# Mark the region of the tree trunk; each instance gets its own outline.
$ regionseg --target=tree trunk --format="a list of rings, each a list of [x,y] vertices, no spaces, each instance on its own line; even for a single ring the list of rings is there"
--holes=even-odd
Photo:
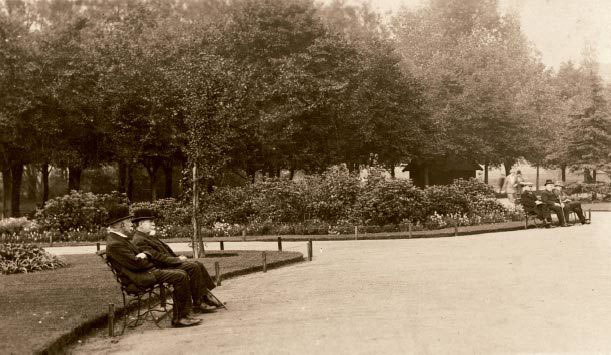
[[[391,165],[390,168],[390,174],[392,179],[395,179],[396,177],[395,173],[395,169],[394,165]]]
[[[9,201],[12,191],[11,186],[12,188],[12,181],[11,170],[8,166],[2,168],[3,190],[2,214],[2,218],[8,218],[10,214]]]
[[[26,184],[25,188],[27,199],[31,201],[36,201],[37,199],[38,172],[38,169],[36,169],[34,164],[29,164],[24,167],[24,179]]]
[[[596,183],[597,179],[597,171],[598,170],[594,169],[592,171],[592,182],[595,183]]]
[[[11,196],[11,217],[20,217],[20,197],[24,166],[21,164],[15,164],[11,166],[12,183]]]
[[[512,162],[506,161],[503,163],[505,170],[505,175],[508,176],[510,175],[511,169],[514,164]]]
[[[536,189],[538,192],[540,185],[539,186],[540,173],[540,168],[538,164],[536,167]]]
[[[126,167],[126,175],[127,179],[126,192],[127,197],[130,202],[133,200],[133,187],[134,183],[133,178],[133,165],[129,163]]]
[[[69,192],[74,190],[79,191],[80,189],[81,180],[82,172],[82,167],[78,167],[74,166],[76,167],[69,167],[68,182],[68,190]]]
[[[159,168],[159,164],[155,163],[153,163],[150,167],[146,165],[146,169],[148,173],[151,193],[151,201],[155,201],[157,198],[157,173]]]
[[[562,165],[561,168],[561,179],[563,183],[566,182],[566,165]]]
[[[487,184],[488,184],[489,180],[489,165],[490,164],[486,163],[484,165],[484,183]]]
[[[289,176],[289,180],[291,180],[291,182],[294,178],[296,169],[293,167],[291,167],[289,171],[290,175]]]
[[[42,196],[42,206],[44,206],[48,200],[49,198],[49,175],[50,173],[49,168],[49,164],[47,163],[43,163],[41,168],[42,178],[43,191]]]
[[[118,191],[124,193],[126,192],[127,182],[127,165],[125,162],[121,161],[118,164]]]
[[[163,165],[164,177],[165,186],[164,187],[164,197],[167,198],[171,198],[173,193],[173,163],[172,161],[168,161]]]
[[[425,165],[424,168],[424,187],[429,186],[429,169],[428,165]]]
[[[203,243],[201,239],[201,236],[198,218],[197,218],[199,206],[199,193],[197,187],[198,182],[197,179],[198,178],[197,165],[198,164],[194,163],[192,174],[192,178],[193,208],[192,215],[193,235],[192,242],[193,256],[197,259],[200,255],[199,251],[203,257],[205,253]]]

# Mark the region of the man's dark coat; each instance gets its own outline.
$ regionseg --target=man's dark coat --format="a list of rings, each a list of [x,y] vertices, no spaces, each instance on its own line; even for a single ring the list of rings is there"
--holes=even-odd
[[[146,234],[139,231],[136,231],[133,238],[133,243],[136,248],[150,255],[151,256],[151,260],[157,267],[164,268],[169,268],[178,266],[183,262],[172,250],[169,246],[158,238]]]
[[[521,203],[526,210],[529,210],[534,211],[537,205],[536,202],[538,198],[537,197],[532,191],[523,191],[520,198],[521,198]]]
[[[147,258],[143,259],[135,257],[140,252],[129,240],[113,232],[109,232],[107,238],[106,253],[109,258],[114,268],[118,270],[133,283],[140,287],[145,288],[156,284],[156,278],[153,272],[155,269],[153,264]]]
[[[555,205],[555,203],[560,203],[560,200],[558,196],[551,191],[544,190],[541,195],[541,201],[551,207]]]

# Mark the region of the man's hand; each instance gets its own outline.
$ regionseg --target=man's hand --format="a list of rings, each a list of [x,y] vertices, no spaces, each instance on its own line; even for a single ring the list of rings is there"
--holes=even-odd
[[[187,257],[183,255],[180,255],[178,258],[182,261],[186,261],[187,259]]]
[[[554,203],[555,206],[562,207],[561,204],[557,203]]]
[[[143,253],[140,253],[136,255],[137,258],[142,259],[146,259],[147,257],[147,255]]]
[[[544,202],[540,201],[535,201],[535,204],[538,205],[542,204]]]

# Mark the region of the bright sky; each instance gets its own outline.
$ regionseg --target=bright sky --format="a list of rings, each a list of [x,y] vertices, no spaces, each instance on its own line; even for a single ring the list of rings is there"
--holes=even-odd
[[[553,66],[557,69],[559,64],[570,59],[578,63],[581,59],[581,52],[586,44],[594,45],[598,54],[598,58],[601,63],[611,63],[611,0],[499,0],[501,11],[517,11],[521,19],[523,31],[541,53],[543,62],[549,66]],[[428,0],[369,0],[370,5],[382,12],[395,11],[402,6],[413,8],[424,5]],[[362,2],[359,0],[349,0],[349,2]]]

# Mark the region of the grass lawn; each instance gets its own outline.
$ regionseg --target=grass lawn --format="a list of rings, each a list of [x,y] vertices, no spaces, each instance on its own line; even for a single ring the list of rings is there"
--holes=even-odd
[[[37,352],[45,349],[62,337],[67,341],[74,340],[74,334],[80,336],[86,330],[81,327],[86,322],[95,320],[106,314],[109,303],[114,303],[118,306],[122,305],[120,289],[111,272],[99,256],[93,255],[71,255],[63,257],[71,266],[61,269],[26,274],[0,275],[0,299],[2,303],[0,310],[0,354],[21,354]],[[210,274],[214,277],[214,262],[218,261],[223,275],[229,277],[260,269],[262,260],[260,251],[226,251],[223,253],[238,254],[234,256],[214,256],[199,260],[203,262]],[[301,253],[289,252],[271,252],[267,251],[267,264],[286,261],[290,259],[301,257]]]

